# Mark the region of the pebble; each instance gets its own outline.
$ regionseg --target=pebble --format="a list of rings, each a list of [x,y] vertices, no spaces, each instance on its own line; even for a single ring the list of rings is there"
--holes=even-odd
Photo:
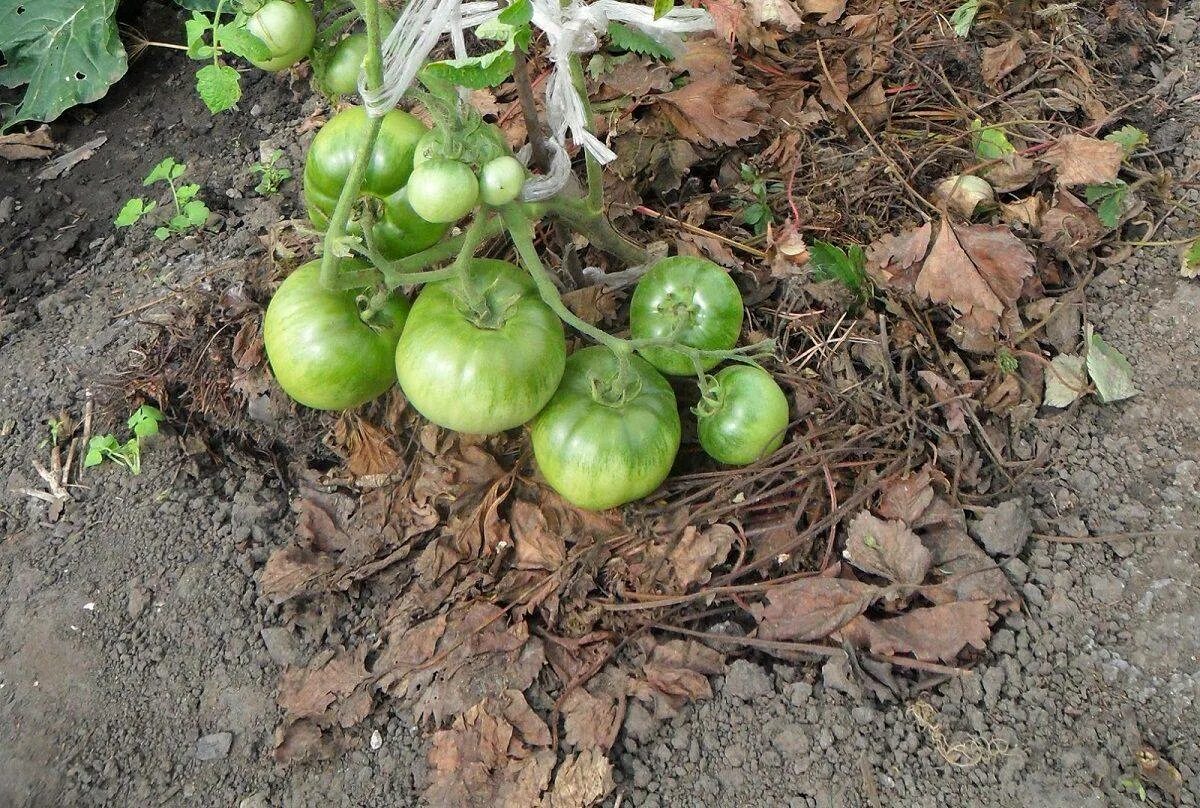
[[[194,758],[203,761],[211,761],[225,758],[229,753],[233,738],[231,732],[217,732],[202,737],[197,740],[194,750]]]

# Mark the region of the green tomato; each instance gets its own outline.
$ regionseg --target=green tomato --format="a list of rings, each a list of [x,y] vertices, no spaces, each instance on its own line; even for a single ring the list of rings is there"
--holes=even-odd
[[[416,410],[435,424],[460,432],[490,434],[520,426],[538,413],[554,393],[563,374],[566,350],[562,322],[541,300],[530,277],[516,266],[503,261],[476,259],[471,263],[471,282],[482,294],[486,311],[477,314],[467,310],[459,298],[457,278],[425,286],[415,302],[395,354],[396,373],[403,391]]]
[[[382,209],[372,232],[374,242],[385,258],[393,260],[418,252],[435,244],[445,232],[445,225],[431,222],[418,216],[409,204],[405,189],[412,173],[413,154],[417,143],[426,131],[424,124],[408,113],[394,109],[386,114],[362,185],[362,195],[379,203]],[[332,117],[317,134],[308,150],[303,179],[304,193],[310,219],[318,230],[326,229],[342,188],[351,170],[358,147],[366,137],[369,126],[368,116],[362,107],[350,107]],[[350,230],[354,233],[362,231],[356,223]]]
[[[769,373],[756,366],[737,364],[725,368],[716,374],[711,403],[703,400],[697,409],[698,436],[702,447],[714,460],[731,465],[747,465],[769,455],[782,445],[789,422],[788,402],[784,393]]]
[[[408,199],[414,211],[427,221],[448,224],[459,220],[475,208],[479,197],[479,184],[469,166],[461,161],[432,157],[414,168],[408,184]]]
[[[384,305],[380,324],[369,325],[361,319],[356,299],[359,290],[329,291],[320,284],[320,260],[302,266],[285,279],[270,301],[264,319],[263,330],[265,351],[276,379],[285,392],[300,404],[321,410],[341,410],[357,406],[382,394],[395,382],[393,357],[409,308],[408,300],[395,295]],[[338,265],[342,272],[360,269],[366,265],[346,259]]]
[[[324,83],[327,90],[333,94],[351,95],[358,93],[358,80],[368,48],[368,41],[365,33],[355,33],[341,40],[333,49],[325,68]]]
[[[526,169],[515,157],[503,156],[492,160],[483,166],[480,179],[482,200],[489,205],[498,206],[512,202],[520,193],[526,178]]]
[[[265,43],[270,52],[269,59],[250,61],[261,69],[274,72],[287,69],[309,54],[312,49],[316,32],[316,24],[311,11],[305,0],[290,3],[286,0],[270,0],[251,16],[246,23],[246,30]]]
[[[635,339],[673,339],[685,345],[702,350],[728,350],[736,344],[742,325],[743,310],[740,292],[729,274],[717,265],[704,259],[676,255],[655,263],[637,284],[631,301],[630,316],[631,335]],[[649,347],[641,350],[642,355],[660,371],[673,375],[689,375],[696,372],[691,360],[684,353],[661,347]],[[718,364],[719,359],[707,359],[701,364],[704,371]]]
[[[419,139],[414,152],[413,163],[415,168],[430,160],[443,157],[443,144],[441,132],[433,128]]]
[[[634,384],[626,400],[612,402],[596,390],[616,375],[619,361],[607,348],[596,346],[576,352],[568,360],[560,388],[532,424],[532,444],[538,467],[552,487],[568,500],[582,508],[597,510],[613,507],[644,497],[654,491],[668,476],[680,445],[681,427],[675,397],[670,385],[651,365],[637,356],[631,357]]]

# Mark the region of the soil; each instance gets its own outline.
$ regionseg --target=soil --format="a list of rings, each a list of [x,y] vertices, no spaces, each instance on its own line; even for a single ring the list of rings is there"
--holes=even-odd
[[[308,135],[296,133],[316,105],[303,83],[250,71],[241,110],[212,119],[191,90],[193,64],[174,52],[149,51],[100,105],[70,112],[52,128],[56,139],[72,148],[104,132],[108,142],[60,180],[38,182],[36,165],[0,163],[0,497],[0,806],[151,805],[294,806],[415,804],[426,775],[423,734],[399,707],[359,725],[349,751],[326,763],[278,769],[269,758],[279,669],[312,654],[278,629],[278,612],[258,593],[257,570],[293,528],[288,481],[233,448],[212,464],[182,450],[189,428],[180,425],[147,453],[140,477],[109,464],[88,471],[61,519],[50,522],[45,504],[13,489],[42,486],[32,465],[47,458],[47,421],[64,409],[77,417],[150,326],[139,324],[171,303],[173,289],[225,288],[244,275],[247,260],[268,272],[269,228],[302,213],[295,179],[273,197],[257,196],[249,169],[264,148],[285,150],[282,162],[298,175]],[[904,701],[861,692],[835,668],[738,660],[716,684],[717,696],[658,726],[635,704],[617,748],[619,800],[630,806],[817,806],[860,805],[1100,806],[1138,803],[1119,783],[1136,769],[1134,754],[1143,740],[1179,769],[1181,805],[1200,806],[1200,597],[1196,532],[1200,525],[1200,367],[1200,284],[1180,279],[1173,248],[1145,248],[1102,270],[1089,290],[1085,318],[1133,363],[1141,395],[1118,405],[1086,404],[1041,423],[1060,439],[1056,455],[1028,492],[1038,535],[1002,566],[1024,595],[1025,608],[996,633],[984,663],[918,697],[928,708],[925,727]],[[216,216],[203,234],[158,244],[145,227],[116,233],[109,223],[125,199],[145,193],[139,180],[167,154],[182,160]],[[1176,104],[1151,140],[1180,178],[1200,167],[1200,114],[1194,101]],[[1171,98],[1193,98],[1200,87],[1200,3],[1179,8],[1170,42],[1182,77]],[[1172,213],[1158,239],[1194,235],[1198,222]],[[177,21],[147,6],[144,30],[169,30]],[[954,766],[946,759],[967,748],[983,758]],[[1180,194],[1193,210],[1200,202],[1195,185]],[[1152,788],[1148,800],[1169,805],[1171,798]],[[124,427],[97,419],[96,430]],[[941,727],[940,747],[927,722]]]

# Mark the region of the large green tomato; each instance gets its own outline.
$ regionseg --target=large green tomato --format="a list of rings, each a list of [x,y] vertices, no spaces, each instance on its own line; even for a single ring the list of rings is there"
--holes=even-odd
[[[704,259],[676,255],[662,260],[652,266],[636,286],[631,302],[630,315],[631,336],[636,339],[673,339],[690,347],[706,350],[728,350],[736,344],[742,325],[743,310],[740,292],[729,274],[717,265]],[[660,347],[649,347],[641,350],[642,355],[660,371],[673,375],[690,375],[696,372],[692,361],[683,353]],[[718,363],[718,359],[703,360],[702,369],[707,371]]]
[[[538,466],[550,485],[569,501],[583,508],[597,510],[613,507],[644,497],[654,491],[668,476],[680,445],[681,427],[675,397],[669,383],[641,357],[630,357],[636,382],[625,401],[607,402],[595,387],[614,377],[618,369],[617,359],[607,348],[596,346],[576,352],[568,359],[561,386],[532,424],[532,446]]]
[[[409,202],[418,215],[429,221],[447,224],[458,221],[474,208],[479,198],[479,186],[477,178],[468,165],[458,160],[431,157],[415,167],[409,180],[408,188]]]
[[[411,404],[431,422],[462,433],[491,434],[521,425],[538,413],[554,393],[563,374],[566,350],[563,328],[560,319],[541,301],[528,274],[504,261],[475,259],[471,268],[471,281],[482,294],[486,312],[470,313],[459,299],[457,278],[425,286],[415,302],[394,356],[398,381]]]
[[[384,257],[393,260],[412,254],[435,244],[445,232],[446,226],[423,219],[414,212],[408,201],[406,188],[413,166],[413,155],[417,142],[426,131],[425,126],[415,117],[398,109],[386,113],[362,186],[361,195],[382,202],[382,210],[372,231],[373,240]],[[303,181],[304,192],[310,219],[318,230],[325,229],[334,210],[341,190],[351,170],[358,147],[366,138],[369,125],[367,114],[362,107],[350,107],[332,117],[317,134],[310,147],[306,160]]]
[[[325,67],[324,84],[327,91],[334,94],[349,95],[358,93],[358,80],[368,48],[367,36],[363,33],[357,33],[344,38],[335,46]]]
[[[287,69],[309,54],[312,49],[316,32],[316,24],[311,11],[305,0],[290,2],[286,0],[270,0],[251,16],[246,23],[246,30],[265,43],[270,52],[269,59],[250,61],[261,69],[274,72]]]
[[[788,402],[784,393],[768,372],[756,366],[739,364],[727,367],[716,373],[711,407],[704,401],[697,409],[698,435],[702,448],[718,462],[733,465],[747,465],[769,455],[782,445],[789,421]]]
[[[338,410],[355,407],[382,394],[395,382],[393,357],[409,308],[408,300],[394,295],[383,307],[379,324],[369,325],[361,319],[356,299],[357,291],[329,291],[320,284],[320,261],[313,261],[298,268],[281,284],[268,305],[263,324],[265,350],[276,380],[288,395],[301,404],[317,409]],[[347,259],[339,264],[342,271],[360,269],[365,265]]]

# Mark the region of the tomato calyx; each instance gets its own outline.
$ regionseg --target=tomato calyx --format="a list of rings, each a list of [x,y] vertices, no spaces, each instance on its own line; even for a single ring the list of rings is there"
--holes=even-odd
[[[608,347],[619,361],[617,371],[610,375],[602,375],[589,370],[588,377],[592,398],[601,405],[619,410],[638,397],[642,390],[641,380],[633,370],[630,359],[632,352],[624,347],[618,348],[610,344]]]
[[[703,374],[700,379],[699,388],[701,397],[698,403],[692,408],[692,412],[700,418],[710,417],[720,411],[723,405],[723,389],[715,376],[708,374]]]

